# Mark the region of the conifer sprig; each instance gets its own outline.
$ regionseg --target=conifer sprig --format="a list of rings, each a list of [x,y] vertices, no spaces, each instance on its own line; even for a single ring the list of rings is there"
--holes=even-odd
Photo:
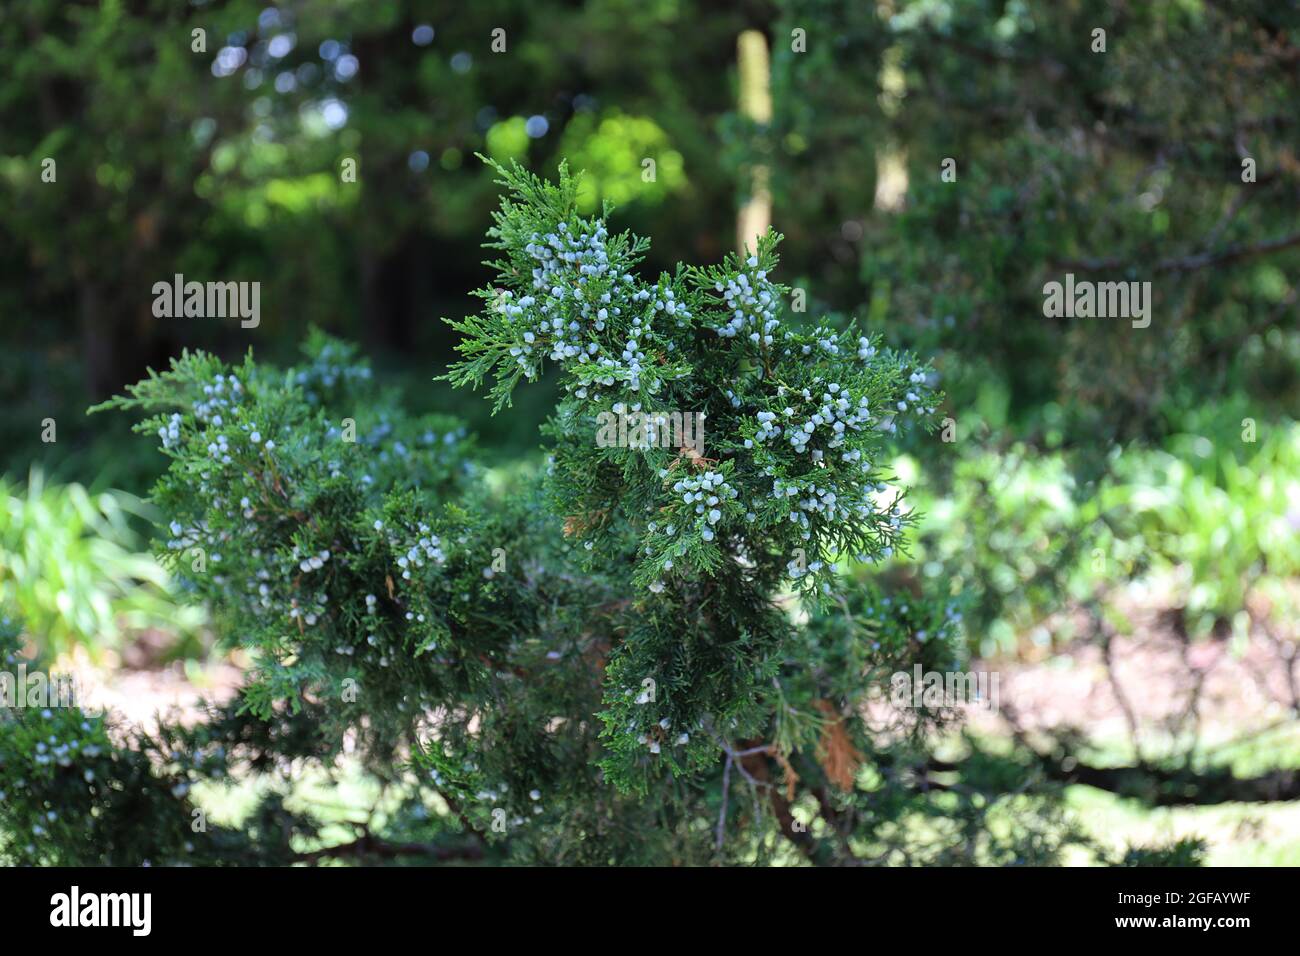
[[[577,213],[575,180],[564,168],[553,184],[515,167],[497,167],[508,192],[489,234],[497,279],[479,293],[483,312],[451,323],[463,336],[449,379],[460,386],[488,382],[495,411],[508,407],[513,391],[553,364],[563,395],[544,429],[547,459],[540,479],[497,493],[483,482],[464,426],[443,416],[409,417],[347,344],[313,333],[302,363],[284,371],[188,352],[107,406],[145,412],[139,431],[156,437],[171,460],[152,497],[168,518],[161,546],[175,572],[213,608],[223,635],[253,655],[247,683],[229,713],[213,714],[203,739],[172,735],[179,748],[223,747],[215,772],[269,773],[287,757],[334,770],[348,740],[370,774],[405,794],[385,832],[437,848],[532,862],[762,861],[790,841],[820,863],[855,860],[847,834],[888,847],[908,840],[898,821],[931,800],[894,775],[872,792],[858,782],[924,750],[927,733],[953,717],[945,710],[892,710],[885,738],[862,718],[886,674],[909,663],[955,667],[961,614],[946,596],[893,598],[862,582],[872,562],[902,547],[909,518],[884,468],[899,429],[927,425],[936,401],[930,369],[839,322],[803,322],[786,309],[774,232],[749,255],[645,278],[638,271],[647,242]],[[362,851],[340,847],[304,851],[317,832],[271,800],[247,828],[219,834],[229,852],[279,861]],[[790,832],[794,804],[812,798],[840,837],[816,846]],[[189,813],[183,785],[150,788],[167,820]],[[26,814],[68,780],[43,780],[16,804]],[[661,442],[657,413],[704,426]],[[165,842],[165,856],[218,852],[208,840]],[[258,837],[268,820],[283,820],[297,846]],[[786,599],[795,591],[809,599],[801,612]]]

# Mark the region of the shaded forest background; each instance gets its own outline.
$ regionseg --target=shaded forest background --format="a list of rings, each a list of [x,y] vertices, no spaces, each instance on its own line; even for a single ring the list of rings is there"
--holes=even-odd
[[[363,343],[386,381],[405,385],[419,406],[462,415],[501,462],[534,452],[548,395],[489,419],[485,404],[432,381],[452,358],[452,333],[440,320],[476,310],[468,292],[489,278],[479,241],[499,193],[477,152],[551,174],[562,159],[587,174],[589,204],[616,203],[615,225],[655,237],[645,271],[719,259],[735,245],[737,212],[766,181],[773,227],[785,235],[781,280],[806,292],[806,321],[855,319],[935,361],[954,440],[920,439],[896,465],[926,517],[914,550],[885,572],[898,580],[940,579],[964,605],[971,648],[1017,672],[1066,654],[1091,660],[1118,724],[1100,751],[1130,776],[1092,775],[1090,785],[1158,805],[1293,801],[1300,557],[1300,345],[1296,285],[1300,254],[1300,4],[1270,0],[1065,0],[1047,5],[995,0],[500,2],[220,2],[4,0],[0,12],[0,456],[7,500],[0,581],[52,649],[102,642],[125,655],[145,627],[200,635],[203,627],[169,603],[166,578],[124,563],[142,549],[132,497],[64,499],[67,487],[143,495],[163,462],[137,442],[124,452],[128,422],[83,412],[187,347],[287,361],[312,325]],[[154,317],[152,286],[179,273],[191,280],[260,281],[262,324]],[[1152,323],[1044,317],[1042,286],[1069,273],[1098,281],[1150,281]],[[772,119],[758,122],[738,109],[737,37],[752,29],[768,40]],[[1151,698],[1147,673],[1117,680],[1119,650],[1174,661],[1181,673]],[[1051,713],[1050,701],[1019,721],[1072,743],[1093,713]],[[31,541],[50,524],[64,529],[44,571]],[[85,563],[70,599],[40,583]],[[1222,660],[1241,670],[1218,691],[1209,677]],[[57,422],[57,442],[42,441],[45,420]]]

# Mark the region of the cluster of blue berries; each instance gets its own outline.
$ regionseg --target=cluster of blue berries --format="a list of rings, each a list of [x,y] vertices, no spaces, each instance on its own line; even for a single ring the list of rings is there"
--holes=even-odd
[[[779,325],[776,315],[778,300],[776,287],[767,279],[766,270],[757,269],[758,257],[752,256],[746,261],[749,271],[741,271],[724,283],[720,280],[715,283],[715,290],[722,294],[727,309],[731,314],[727,324],[714,328],[720,336],[730,338],[747,333],[751,342],[771,345],[773,341],[772,333]]]

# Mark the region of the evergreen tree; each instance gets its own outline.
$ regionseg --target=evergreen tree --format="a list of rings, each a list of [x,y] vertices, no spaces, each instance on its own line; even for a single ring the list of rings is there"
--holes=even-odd
[[[487,474],[461,424],[442,416],[409,416],[350,345],[313,332],[302,363],[285,371],[188,352],[105,406],[145,412],[139,431],[159,439],[170,465],[152,494],[169,524],[161,548],[177,574],[214,610],[221,634],[255,661],[239,698],[195,727],[167,721],[153,735],[67,710],[18,709],[0,727],[0,831],[45,837],[0,846],[7,860],[34,863],[229,863],[458,857],[560,863],[977,862],[1050,861],[1076,837],[1027,763],[988,758],[969,740],[956,764],[931,753],[936,731],[956,721],[951,707],[890,699],[889,675],[914,668],[952,672],[961,664],[960,613],[947,594],[891,593],[868,569],[904,543],[909,516],[881,463],[899,432],[928,428],[937,399],[929,367],[836,319],[803,328],[788,321],[773,233],[745,255],[648,279],[636,271],[647,241],[577,213],[577,181],[562,167],[556,184],[514,167],[497,169],[508,192],[488,236],[499,257],[479,315],[451,323],[462,336],[452,382],[486,386],[498,412],[550,368],[563,395],[545,428],[546,464]],[[285,806],[286,785],[269,785],[258,808],[238,825],[201,827],[191,788],[256,775],[275,781],[308,766],[337,776],[352,752],[382,789],[370,819],[342,842],[322,834],[320,819]]]

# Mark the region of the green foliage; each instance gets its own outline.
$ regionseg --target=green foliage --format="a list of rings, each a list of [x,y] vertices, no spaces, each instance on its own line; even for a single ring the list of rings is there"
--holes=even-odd
[[[255,668],[229,716],[213,715],[204,732],[250,773],[274,771],[252,753],[298,753],[330,772],[348,738],[368,772],[406,794],[381,837],[429,839],[429,853],[460,852],[468,836],[490,857],[527,862],[748,862],[785,860],[797,849],[813,862],[1051,859],[1074,835],[1054,822],[1049,797],[1014,807],[922,789],[898,767],[928,763],[932,735],[955,722],[956,712],[890,700],[888,676],[913,664],[950,671],[961,663],[960,613],[947,596],[893,593],[835,572],[856,554],[858,574],[900,546],[907,519],[878,464],[897,433],[934,407],[927,369],[849,328],[786,329],[781,287],[771,281],[777,237],[768,236],[750,258],[643,279],[633,269],[647,242],[577,214],[575,179],[546,184],[518,168],[500,170],[510,190],[490,237],[501,256],[483,315],[456,324],[466,337],[453,381],[477,384],[491,378],[498,409],[549,360],[558,366],[561,399],[545,431],[550,446],[544,473],[488,481],[455,422],[406,415],[350,347],[318,333],[306,344],[306,361],[281,373],[250,359],[233,368],[204,353],[186,353],[108,405],[147,413],[137,430],[159,438],[170,465],[152,495],[170,523],[165,548],[176,574],[213,606],[223,636],[251,651]],[[617,440],[600,441],[602,418],[644,408],[703,414],[708,430],[670,443]],[[995,833],[990,813],[1020,819],[1010,835]],[[258,815],[237,832],[258,853]],[[263,858],[284,858],[283,828]],[[299,822],[295,851],[316,831]]]
[[[167,571],[149,553],[142,553],[140,535],[134,525],[153,512],[132,496],[121,492],[91,494],[78,484],[48,485],[39,472],[33,472],[24,490],[0,479],[0,604],[9,606],[30,628],[39,650],[57,656],[79,643],[96,655],[103,648],[119,648],[124,633],[160,626],[191,640],[196,639],[206,620],[203,610],[185,605]]]
[[[1204,861],[1208,848],[1205,840],[1200,838],[1181,838],[1168,846],[1160,847],[1135,846],[1128,849],[1115,865],[1130,867],[1188,867],[1201,865]]]
[[[983,635],[979,649],[985,654],[1013,651],[1023,634],[1047,641],[1046,618],[1065,607],[1106,600],[1118,583],[1163,575],[1174,579],[1176,608],[1190,635],[1203,637],[1218,627],[1245,628],[1252,593],[1269,601],[1268,616],[1281,623],[1293,613],[1295,597],[1289,583],[1297,574],[1295,542],[1300,426],[1285,422],[1266,426],[1255,443],[1243,441],[1239,422],[1209,411],[1191,424],[1196,431],[1170,437],[1164,450],[1134,445],[1112,456],[1103,479],[1086,485],[1074,476],[1066,454],[1035,454],[1020,442],[1005,449],[978,440],[954,461],[949,477],[920,472],[913,460],[902,462],[909,472],[918,471],[914,502],[926,512],[918,533],[917,564],[962,593],[969,607],[972,635]],[[1056,622],[1052,629],[1061,640],[1072,635],[1067,622]]]
[[[671,147],[671,142],[663,129],[650,118],[626,115],[615,108],[596,116],[586,112],[577,116],[566,127],[561,148],[563,153],[584,175],[576,197],[578,209],[587,216],[597,211],[599,201],[604,200],[620,206],[636,201],[652,204],[662,203],[671,193],[683,191],[687,185],[681,154]],[[653,176],[648,176],[647,160],[654,161]]]
[[[1170,450],[1123,458],[1119,464],[1118,506],[1122,509],[1121,527],[1163,567],[1179,572],[1181,608],[1193,636],[1204,636],[1217,626],[1231,622],[1244,630],[1251,592],[1270,599],[1272,615],[1280,622],[1294,617],[1296,598],[1288,584],[1300,574],[1300,549],[1295,548],[1300,514],[1300,424],[1268,426],[1255,444],[1241,441],[1239,432],[1179,435],[1169,443]]]
[[[954,463],[952,474],[943,483],[922,474],[913,498],[926,515],[918,534],[917,565],[926,568],[926,574],[949,582],[968,602],[972,635],[980,639],[979,650],[986,654],[1014,650],[1019,636],[1034,629],[1067,598],[1089,598],[1101,575],[1092,572],[1093,551],[1105,539],[1097,498],[1081,493],[1062,456],[1036,455],[1019,443],[1003,451],[987,448],[969,449]]]
[[[204,754],[196,736],[184,741],[191,746],[173,757],[141,734],[131,747],[120,745],[105,717],[86,714],[78,706],[20,707],[0,709],[0,859],[9,865],[55,865],[60,866],[139,865],[143,863],[223,862],[232,846],[220,830],[201,832],[191,829],[192,816],[184,798],[191,779],[223,773],[224,762],[218,754]],[[17,624],[7,617],[0,621],[0,658],[12,680],[21,646]],[[169,767],[164,773],[155,772],[155,761]]]
[[[1186,411],[1222,396],[1244,392],[1260,422],[1293,413],[1300,384],[1293,275],[1300,250],[1291,209],[1297,174],[1289,158],[1300,146],[1289,116],[1295,81],[1285,49],[1294,43],[1300,19],[1269,0],[1225,4],[1160,0],[1151,3],[1009,4],[996,0],[908,0],[882,8],[816,0],[781,0],[772,30],[775,114],[770,128],[733,135],[735,165],[767,164],[782,229],[796,238],[789,265],[814,297],[842,309],[868,308],[915,348],[942,353],[945,385],[959,421],[991,383],[1008,388],[1015,436],[1036,437],[1051,424],[1089,466],[1104,461],[1114,443],[1165,438]],[[1080,279],[1150,281],[1154,301],[1150,328],[1136,329],[1121,320],[1045,318],[1042,287],[1071,271]],[[786,39],[795,27],[807,31],[807,52],[794,53]],[[1090,49],[1095,28],[1106,29],[1106,52]],[[893,186],[895,203],[882,202],[877,180]],[[953,160],[956,180],[940,175],[947,159]],[[1247,157],[1257,167],[1252,182],[1244,176]]]
[[[29,0],[0,26],[11,69],[0,85],[0,314],[23,317],[23,346],[4,349],[0,429],[7,455],[0,584],[44,652],[162,622],[194,629],[210,605],[224,643],[248,649],[256,665],[239,703],[242,733],[311,717],[323,735],[308,759],[327,764],[353,738],[369,772],[406,791],[389,835],[458,849],[484,835],[489,858],[607,863],[784,860],[1052,860],[1062,839],[1050,807],[1016,805],[1012,835],[957,789],[916,791],[941,714],[893,715],[917,732],[897,754],[864,728],[861,691],[896,667],[958,665],[965,643],[989,652],[1070,635],[1047,620],[1080,603],[1093,610],[1129,580],[1169,576],[1189,634],[1241,632],[1267,600],[1275,621],[1294,617],[1297,374],[1294,79],[1295,12],[1268,0],[1034,5],[987,0],[901,0],[889,5],[790,0],[744,11],[691,2],[483,3],[438,21],[432,44],[411,42],[422,8],[401,3],[75,5]],[[93,492],[157,475],[103,417],[79,427],[67,413],[164,364],[183,344],[198,346],[116,405],[143,411],[164,445],[162,569],[142,555],[125,519],[137,502]],[[486,386],[498,419],[482,436],[527,435],[552,403],[543,476],[528,457],[490,471],[459,422],[407,410],[456,407],[445,382],[409,397],[382,388],[420,355],[449,353],[453,334],[461,345],[449,382]],[[145,289],[175,274],[256,280],[279,320],[256,330],[257,361],[223,362],[249,345],[239,330],[214,323],[165,324],[148,313]],[[1041,286],[1064,273],[1154,282],[1153,326],[1042,317]],[[513,195],[496,218],[483,312],[445,325],[425,321],[481,279],[473,246],[496,190],[476,151],[541,170],[565,155],[587,175],[549,182],[497,167]],[[774,117],[762,125],[734,114],[725,53],[748,26],[771,38]],[[735,202],[761,166],[780,228],[747,257],[730,256]],[[601,443],[620,420],[662,412],[704,416],[704,445]],[[940,357],[949,415],[985,418],[997,439],[948,445],[927,438],[938,376],[886,342]],[[828,805],[822,740],[837,725],[865,762],[841,806]],[[388,348],[374,371],[343,343],[313,333],[304,363],[278,369],[310,320]],[[796,784],[786,800],[822,842],[794,838],[747,751],[769,746],[756,760]],[[1258,447],[1195,420],[1227,394],[1261,427]],[[267,804],[244,829],[265,859],[286,860],[280,809]],[[974,755],[960,784],[993,794],[1020,765]],[[877,594],[876,562],[901,553],[919,516],[918,567],[890,566],[891,591]],[[37,460],[50,476],[97,475],[88,487],[14,486]],[[920,488],[908,509],[886,464],[901,451]],[[607,229],[607,200],[655,243]],[[810,315],[789,314],[776,253],[784,282],[809,294]],[[511,55],[487,58],[482,39],[501,24]],[[59,443],[36,444],[43,418],[58,419]],[[292,746],[298,730],[267,739],[265,753]],[[1109,32],[1104,56],[1088,49],[1093,27]],[[189,50],[192,29],[207,30],[208,51]],[[195,599],[182,617],[171,580]]]
[[[576,214],[577,181],[561,166],[559,184],[546,183],[517,167],[497,167],[514,198],[505,200],[489,238],[504,257],[493,263],[497,283],[477,292],[490,305],[484,314],[451,324],[467,337],[458,348],[468,357],[449,373],[454,382],[478,384],[491,374],[496,409],[506,406],[519,379],[536,379],[547,359],[559,365],[564,396],[545,431],[553,442],[546,491],[586,572],[602,569],[652,608],[610,657],[604,722],[615,756],[602,764],[614,781],[631,784],[646,748],[695,745],[654,764],[674,771],[704,758],[698,739],[710,721],[754,732],[761,726],[758,688],[772,679],[769,660],[789,626],[770,603],[781,580],[792,574],[807,596],[830,594],[839,555],[875,560],[896,548],[904,521],[875,463],[896,425],[924,415],[934,402],[925,367],[848,330],[791,331],[782,324],[784,289],[770,280],[779,237],[769,234],[747,260],[729,255],[719,267],[683,268],[649,283],[633,272],[648,243],[629,234],[609,235],[604,218],[587,220]],[[659,412],[702,419],[708,433],[684,439],[665,424],[647,435],[641,414]],[[660,688],[653,715],[641,706],[646,681]],[[625,440],[613,428],[623,418]]]
[[[732,99],[716,52],[730,44],[743,18],[694,2],[658,4],[613,0],[577,7],[561,2],[473,5],[442,16],[437,5],[400,2],[188,5],[159,0],[78,8],[54,0],[33,0],[0,24],[0,45],[12,51],[6,81],[0,84],[0,219],[0,313],[23,317],[23,347],[85,393],[80,403],[102,400],[185,346],[238,353],[248,344],[242,333],[213,322],[177,324],[151,316],[142,298],[153,283],[176,274],[259,281],[265,307],[278,316],[256,332],[260,356],[285,358],[311,323],[383,346],[390,361],[449,349],[449,332],[426,316],[458,305],[466,275],[476,275],[476,244],[495,191],[490,174],[472,158],[501,126],[514,132],[513,155],[540,168],[574,147],[646,223],[678,244],[718,242],[700,221],[729,222],[729,177],[714,162],[713,124]],[[33,430],[26,419],[13,423],[23,442],[0,469],[24,474]],[[509,32],[509,55],[492,55],[483,39],[500,26]],[[39,418],[50,413],[60,391],[37,382]],[[628,133],[638,150],[632,169],[623,169],[617,140]],[[97,437],[69,416],[61,443]],[[641,181],[642,157],[660,161],[656,182]],[[412,28],[423,22],[436,31],[431,43],[413,43]],[[93,464],[113,465],[113,446],[101,446]],[[41,180],[46,158],[58,163],[55,182]],[[547,133],[524,129],[531,116],[546,121]],[[204,31],[206,50],[191,49],[195,30]],[[355,161],[356,179],[342,176],[345,159]],[[8,416],[0,413],[0,433],[10,437]]]
[[[166,553],[175,572],[213,606],[223,630],[258,652],[258,675],[247,695],[248,707],[268,718],[274,701],[286,700],[296,708],[309,691],[338,696],[344,680],[360,681],[370,694],[401,698],[416,675],[440,675],[436,649],[452,627],[456,574],[480,574],[487,561],[468,567],[470,552],[451,558],[453,524],[429,526],[441,498],[475,478],[475,468],[464,458],[469,444],[459,423],[444,416],[401,416],[350,347],[317,333],[305,345],[306,362],[283,373],[261,370],[249,359],[234,369],[203,353],[185,353],[169,371],[152,376],[106,407],[140,408],[151,414],[137,429],[160,438],[171,463],[152,497],[170,518]],[[455,683],[472,677],[463,673],[439,678]],[[354,658],[358,645],[378,651]],[[362,712],[348,707],[345,721]]]

